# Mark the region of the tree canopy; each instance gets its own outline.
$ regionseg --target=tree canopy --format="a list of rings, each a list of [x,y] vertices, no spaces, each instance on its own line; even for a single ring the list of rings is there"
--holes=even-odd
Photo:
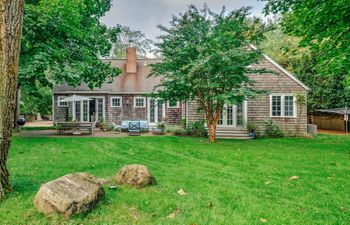
[[[140,31],[137,31],[133,30],[126,26],[120,26],[120,31],[117,35],[117,37],[116,41],[113,45],[112,56],[114,56],[118,58],[125,58],[126,54],[125,50],[129,45],[131,40],[133,43],[135,47],[136,45],[137,49],[137,54],[138,58],[146,58],[147,54],[151,53],[154,49],[153,48],[153,41],[147,38],[146,38],[145,34]]]
[[[101,62],[100,57],[109,55],[111,47],[111,43],[114,42],[118,29],[114,28],[108,28],[104,25],[100,23],[99,19],[111,8],[111,0],[32,0],[25,3],[24,26],[20,62],[19,84],[33,94],[37,93],[37,81],[42,87],[51,86],[56,83],[66,82],[71,85],[75,86],[83,82],[87,83],[90,88],[97,87],[103,84],[104,80],[109,80],[121,73],[119,69],[113,68],[108,64]]]
[[[346,76],[347,84],[350,85],[350,10],[350,5],[348,0],[325,0],[321,1],[317,0],[298,1],[280,0],[262,0],[267,2],[264,10],[265,14],[273,13],[282,15],[282,20],[281,24],[285,32],[301,38],[299,43],[303,47],[308,47],[314,51],[320,53],[317,56],[317,62],[315,68],[319,74],[324,75]]]
[[[206,7],[199,9],[192,5],[185,13],[173,17],[169,27],[159,26],[163,33],[157,46],[160,50],[163,57],[162,62],[152,65],[151,76],[162,76],[162,83],[155,88],[154,96],[170,101],[182,100],[187,101],[198,100],[205,114],[211,142],[215,140],[215,133],[219,115],[225,104],[236,104],[258,93],[253,89],[254,82],[248,78],[248,74],[262,72],[253,69],[249,66],[258,62],[261,57],[261,51],[248,48],[251,43],[259,42],[263,37],[262,27],[257,25],[262,24],[256,19],[247,21],[250,8],[244,8],[226,13],[225,8],[218,14],[213,12]]]
[[[318,62],[318,55],[323,54],[307,47],[300,47],[299,44],[300,38],[283,32],[278,24],[274,24],[275,28],[265,34],[266,37],[259,47],[268,55],[294,74],[303,82],[310,87],[307,104],[308,104],[308,111],[314,111],[315,109],[340,108],[345,106],[350,96],[350,90],[345,84],[346,77],[344,73],[341,73],[328,76],[321,74],[315,69]]]

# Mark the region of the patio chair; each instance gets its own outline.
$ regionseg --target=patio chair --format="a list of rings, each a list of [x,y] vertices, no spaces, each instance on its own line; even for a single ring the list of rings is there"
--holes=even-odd
[[[129,122],[129,126],[128,130],[129,136],[140,136],[141,134],[141,126],[140,121],[131,121],[133,122]]]

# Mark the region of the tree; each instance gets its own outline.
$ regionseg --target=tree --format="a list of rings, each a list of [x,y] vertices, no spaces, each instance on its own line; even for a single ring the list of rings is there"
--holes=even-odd
[[[216,129],[220,113],[225,104],[236,104],[259,93],[253,88],[254,82],[248,78],[248,74],[264,72],[260,70],[256,70],[248,66],[258,62],[261,57],[261,52],[247,47],[252,43],[259,42],[263,36],[262,27],[257,28],[256,24],[262,24],[256,19],[254,23],[246,21],[250,7],[226,13],[224,8],[218,15],[205,7],[199,10],[192,4],[185,13],[173,17],[169,27],[159,26],[164,35],[160,36],[160,41],[157,45],[163,57],[162,62],[152,65],[151,76],[158,76],[162,78],[162,82],[154,90],[153,96],[172,101],[199,101],[202,110],[204,110],[210,141],[216,141]]]
[[[11,190],[11,187],[9,179],[9,173],[7,167],[7,161],[9,149],[11,141],[13,122],[13,116],[15,107],[19,60],[20,46],[22,31],[24,0],[2,0],[0,3],[0,30],[1,42],[0,49],[0,199],[5,198],[5,192]]]
[[[135,31],[126,26],[122,26],[121,28],[120,26],[120,31],[117,35],[117,37],[116,41],[113,45],[112,56],[114,56],[118,58],[124,58],[126,57],[125,48],[129,46],[131,40],[133,43],[137,48],[137,54],[138,58],[146,58],[149,53],[153,52],[153,41],[147,38],[146,38],[145,34],[140,31]]]
[[[50,87],[43,87],[38,81],[37,84],[37,91],[35,95],[31,94],[33,93],[28,93],[27,89],[21,89],[21,94],[20,105],[21,113],[27,115],[35,115],[39,113],[42,115],[51,115],[52,109],[52,91]]]
[[[341,75],[346,76],[347,85],[350,85],[350,55],[348,54],[350,50],[350,5],[348,0],[325,0],[321,1],[317,0],[298,1],[282,0],[262,0],[268,2],[264,8],[265,14],[282,14],[282,26],[285,32],[301,38],[300,45],[304,47],[308,47],[312,50],[323,54],[317,54],[317,64],[315,68],[319,74],[326,76],[334,75],[337,76]]]
[[[24,25],[20,63],[19,84],[23,91],[40,100],[41,96],[38,87],[47,87],[51,88],[55,84],[66,82],[70,85],[76,86],[83,82],[87,83],[90,88],[99,87],[106,81],[110,81],[121,72],[119,68],[114,68],[100,60],[102,56],[108,56],[113,43],[118,32],[118,28],[108,28],[99,21],[102,16],[111,8],[111,0],[32,0],[26,2],[24,20]]]
[[[347,101],[350,97],[350,90],[346,85],[346,77],[344,73],[342,73],[331,75],[326,75],[321,73],[316,69],[318,64],[319,55],[324,53],[305,47],[299,46],[300,38],[283,32],[277,22],[274,26],[276,28],[270,31],[265,34],[266,37],[259,47],[268,55],[271,57],[284,67],[296,75],[296,77],[310,87],[307,104],[308,106],[308,111],[311,112],[317,109],[336,108],[344,107],[347,103]]]

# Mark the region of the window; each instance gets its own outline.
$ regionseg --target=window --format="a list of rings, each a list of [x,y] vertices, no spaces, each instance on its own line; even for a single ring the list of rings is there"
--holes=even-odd
[[[68,102],[61,102],[59,101],[63,99],[67,97],[65,96],[59,96],[58,99],[58,106],[61,107],[68,107]]]
[[[295,117],[295,108],[296,108],[295,104],[294,95],[290,94],[274,94],[270,96],[271,106],[271,117]]]
[[[236,106],[237,118],[236,125],[239,126],[243,126],[244,115],[242,114],[244,114],[243,111],[243,103],[238,103]]]
[[[285,96],[284,98],[285,102],[284,113],[285,116],[294,116],[294,96]]]
[[[145,107],[145,97],[135,97],[134,100],[134,107],[138,108],[142,108]]]
[[[167,107],[170,108],[179,108],[179,102],[177,101],[168,101]]]
[[[272,116],[281,116],[281,96],[272,96]]]
[[[111,100],[111,107],[122,107],[122,97],[112,97]]]
[[[226,114],[227,118],[227,125],[233,125],[233,107],[234,106],[230,105],[228,107],[227,105],[227,110]]]

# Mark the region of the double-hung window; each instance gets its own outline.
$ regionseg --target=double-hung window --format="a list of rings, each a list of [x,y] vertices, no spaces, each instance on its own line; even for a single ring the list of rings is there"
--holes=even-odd
[[[61,102],[59,101],[68,97],[66,96],[59,96],[58,99],[58,107],[68,107],[68,102]]]
[[[134,97],[134,107],[137,108],[144,108],[145,106],[145,97]]]
[[[122,107],[122,97],[111,97],[111,107]]]
[[[273,117],[296,117],[296,109],[295,96],[292,94],[272,94],[270,97],[270,116]]]

